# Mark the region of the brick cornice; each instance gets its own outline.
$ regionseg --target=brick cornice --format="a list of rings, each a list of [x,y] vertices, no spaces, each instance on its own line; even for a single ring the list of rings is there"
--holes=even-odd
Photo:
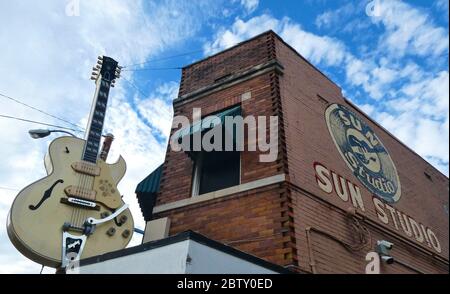
[[[278,60],[274,59],[264,63],[260,64],[242,72],[237,73],[229,76],[217,82],[194,91],[183,95],[177,98],[173,101],[173,105],[176,107],[196,100],[213,93],[233,86],[256,77],[273,71],[282,76],[284,68]]]

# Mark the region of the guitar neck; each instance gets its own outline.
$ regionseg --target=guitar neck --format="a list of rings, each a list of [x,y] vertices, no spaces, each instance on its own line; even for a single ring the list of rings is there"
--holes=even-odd
[[[95,163],[97,159],[99,150],[100,142],[102,134],[104,122],[108,100],[110,88],[110,82],[103,79],[98,79],[94,98],[88,122],[89,122],[85,138],[86,141],[82,159],[90,162]]]
[[[107,56],[99,57],[97,66],[93,68],[93,72],[91,78],[92,79],[96,80],[96,88],[90,114],[89,117],[87,131],[85,137],[86,142],[83,151],[82,160],[87,161],[92,163],[96,163],[99,151],[103,128],[110,88],[114,86],[115,79],[120,76],[120,68],[115,60]]]

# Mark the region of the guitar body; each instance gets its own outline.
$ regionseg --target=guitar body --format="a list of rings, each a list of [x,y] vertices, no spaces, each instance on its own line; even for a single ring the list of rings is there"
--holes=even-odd
[[[56,267],[61,266],[62,258],[63,224],[68,222],[81,228],[88,217],[99,219],[112,214],[115,209],[122,207],[124,203],[117,189],[117,185],[125,173],[126,165],[122,157],[114,164],[108,164],[99,158],[95,165],[99,170],[99,174],[95,176],[83,174],[73,168],[72,164],[80,161],[86,140],[70,137],[59,137],[50,144],[45,163],[48,176],[33,183],[21,190],[14,200],[8,216],[7,229],[8,235],[14,245],[23,255],[36,262],[47,266]],[[81,255],[81,259],[121,249],[127,245],[131,239],[134,226],[131,211],[127,208],[114,219],[96,226],[94,232],[88,235]],[[96,209],[91,209],[66,202],[70,197],[68,187],[83,187],[87,190],[91,191],[87,198],[96,204]],[[82,235],[84,232],[70,231],[74,235]]]

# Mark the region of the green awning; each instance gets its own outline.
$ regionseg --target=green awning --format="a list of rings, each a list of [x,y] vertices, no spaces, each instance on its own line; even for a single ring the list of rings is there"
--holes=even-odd
[[[157,193],[159,192],[161,178],[162,176],[163,165],[161,165],[151,173],[143,180],[137,185],[135,192],[137,196],[139,204],[145,220],[148,221],[152,219],[152,214],[153,208],[156,202]]]
[[[188,136],[192,136],[194,133],[201,132],[211,129],[219,125],[224,125],[225,121],[225,117],[229,116],[234,117],[241,114],[241,105],[225,110],[219,113],[210,115],[188,127],[182,129],[178,131],[174,135],[176,140],[180,143],[183,137]]]
[[[137,185],[135,192],[136,193],[157,193],[159,190],[160,181],[162,173],[162,165],[161,165],[156,169],[149,175]]]

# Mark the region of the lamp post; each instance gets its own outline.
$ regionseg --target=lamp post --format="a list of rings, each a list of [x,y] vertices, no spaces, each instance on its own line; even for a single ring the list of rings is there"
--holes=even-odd
[[[38,139],[43,138],[48,136],[52,133],[55,132],[59,132],[68,134],[74,137],[78,137],[73,134],[73,133],[63,130],[57,130],[39,129],[28,130],[30,136],[34,139]]]

